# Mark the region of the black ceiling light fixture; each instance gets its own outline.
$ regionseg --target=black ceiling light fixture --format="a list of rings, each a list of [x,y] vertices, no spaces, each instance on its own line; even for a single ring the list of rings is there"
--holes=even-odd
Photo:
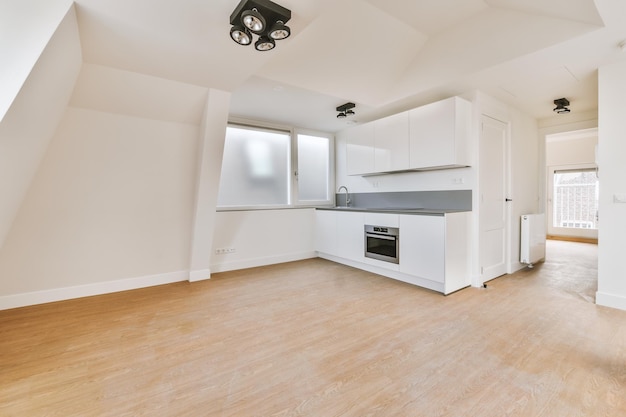
[[[567,106],[571,105],[570,104],[569,100],[565,98],[561,98],[559,99],[555,99],[553,103],[557,106],[552,110],[558,114],[570,113],[570,109]]]
[[[247,46],[253,42],[253,34],[258,36],[257,40],[254,44],[256,50],[263,51],[271,50],[275,48],[275,41],[284,39],[290,36],[290,28],[284,24],[289,21],[291,17],[291,11],[269,0],[241,0],[230,16],[230,22],[232,26],[230,30],[230,38],[240,45]]]
[[[355,106],[356,105],[354,103],[349,102],[337,107],[336,109],[339,113],[336,118],[345,118],[348,116],[352,116],[356,113],[352,110]]]

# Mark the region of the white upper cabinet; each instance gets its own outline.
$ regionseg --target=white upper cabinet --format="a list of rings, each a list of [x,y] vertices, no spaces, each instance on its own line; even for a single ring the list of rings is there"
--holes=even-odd
[[[377,120],[350,128],[340,132],[339,137],[344,139],[346,144],[346,171],[348,175],[365,175],[412,170],[426,170],[470,166],[469,141],[471,132],[472,114],[472,103],[456,96],[448,99],[433,103]]]
[[[470,159],[468,146],[471,129],[472,106],[470,102],[458,97],[453,97],[448,99],[422,106],[409,111],[410,152],[410,169],[432,169],[454,167],[469,166]]]
[[[374,122],[375,166],[375,172],[388,172],[405,170],[409,169],[409,112],[404,112],[380,119]]]
[[[346,140],[346,169],[347,175],[357,175],[370,174],[375,172],[375,156],[374,133],[374,123],[366,123],[345,130],[338,135]]]

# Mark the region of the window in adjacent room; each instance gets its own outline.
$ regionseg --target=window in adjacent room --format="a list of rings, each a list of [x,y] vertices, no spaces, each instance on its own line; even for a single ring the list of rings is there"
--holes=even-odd
[[[598,179],[594,168],[583,169],[555,170],[553,176],[553,204],[552,217],[553,227],[583,229],[597,229],[598,215]]]

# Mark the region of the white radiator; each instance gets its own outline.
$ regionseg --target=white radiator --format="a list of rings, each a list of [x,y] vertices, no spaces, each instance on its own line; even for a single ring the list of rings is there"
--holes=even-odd
[[[521,230],[520,253],[520,262],[524,264],[528,264],[530,267],[539,260],[545,259],[546,237],[545,214],[526,214],[521,216]]]

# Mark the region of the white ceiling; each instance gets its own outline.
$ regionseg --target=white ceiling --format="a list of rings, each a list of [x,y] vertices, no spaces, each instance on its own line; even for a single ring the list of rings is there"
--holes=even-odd
[[[347,121],[336,119],[335,107],[348,101],[356,102],[356,120],[365,121],[452,95],[479,88],[537,118],[552,117],[553,100],[564,96],[570,100],[572,112],[594,111],[597,107],[597,67],[626,57],[617,45],[626,38],[626,0],[280,0],[276,2],[292,11],[292,37],[278,43],[274,51],[262,52],[238,45],[229,38],[229,16],[240,0],[189,0],[165,1],[143,0],[76,0],[84,62],[140,73],[184,83],[233,91],[231,115],[330,131],[345,129]]]

